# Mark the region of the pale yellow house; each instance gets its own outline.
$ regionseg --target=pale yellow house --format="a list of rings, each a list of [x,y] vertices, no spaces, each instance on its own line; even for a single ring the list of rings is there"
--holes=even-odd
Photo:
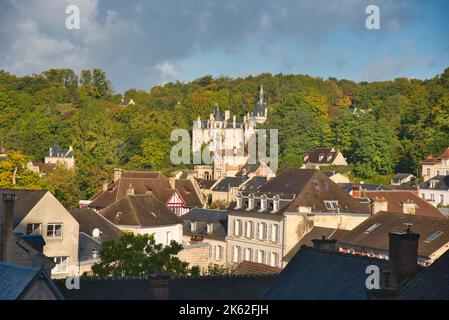
[[[430,155],[425,160],[421,161],[422,169],[422,176],[424,182],[436,176],[442,175],[443,176],[449,176],[449,147],[438,157],[434,157]]]
[[[239,192],[236,205],[229,213],[227,242],[228,246],[228,263],[237,264],[244,260],[256,262],[282,268],[286,265],[283,258],[297,243],[301,238],[315,226],[337,229],[350,230],[369,217],[369,209],[359,203],[331,180],[322,171],[311,169],[288,169],[265,184],[256,192]]]
[[[43,250],[43,254],[54,262],[55,266],[51,271],[51,278],[64,278],[73,274],[77,274],[78,268],[78,258],[79,226],[76,220],[72,216],[50,192],[45,190],[20,190],[0,189],[0,194],[15,194],[14,207],[13,206],[14,213],[12,224],[13,233],[17,236],[41,236],[44,242]],[[1,202],[2,210],[5,204]]]

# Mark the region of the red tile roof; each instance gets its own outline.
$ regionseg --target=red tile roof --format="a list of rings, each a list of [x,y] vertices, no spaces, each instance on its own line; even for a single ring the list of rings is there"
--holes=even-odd
[[[373,201],[376,198],[384,198],[388,202],[388,206],[387,211],[394,213],[403,213],[402,205],[403,203],[413,201],[416,205],[416,209],[415,214],[420,216],[439,217],[443,217],[439,210],[420,197],[415,193],[411,191],[401,190],[396,190],[392,191],[365,191],[365,196]]]
[[[445,159],[449,159],[449,146],[443,153],[440,157],[441,158]]]
[[[283,271],[279,268],[260,263],[245,260],[241,262],[240,263],[233,272],[233,274],[246,275],[258,275],[273,274],[277,274]]]

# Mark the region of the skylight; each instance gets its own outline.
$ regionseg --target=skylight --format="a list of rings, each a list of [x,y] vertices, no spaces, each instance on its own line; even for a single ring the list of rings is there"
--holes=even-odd
[[[437,231],[435,232],[428,237],[425,241],[427,243],[429,243],[434,240],[442,234],[444,233],[441,231]]]
[[[373,225],[368,228],[364,233],[365,233],[369,234],[370,233],[376,229],[382,224],[379,223],[377,223]]]

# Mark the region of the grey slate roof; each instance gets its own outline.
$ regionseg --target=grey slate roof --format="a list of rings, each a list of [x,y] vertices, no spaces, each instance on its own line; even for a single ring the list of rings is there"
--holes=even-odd
[[[89,208],[75,208],[68,210],[71,214],[79,224],[79,232],[82,232],[91,237],[93,236],[94,229],[98,228],[100,231],[100,236],[96,240],[101,243],[101,242],[111,240],[118,240],[121,234],[120,229],[100,214]]]
[[[170,300],[254,300],[258,298],[276,276],[272,275],[259,275],[255,276],[233,275],[225,276],[203,276],[171,277],[168,286]],[[65,284],[65,280],[56,280],[55,282],[65,297],[70,300],[148,300],[152,298],[149,292],[149,279],[144,277],[142,278],[94,279],[80,279],[80,285],[83,290],[67,290]]]
[[[382,270],[386,269],[388,261],[353,255],[340,253],[336,251],[325,251],[309,247],[303,246],[261,297],[262,299],[275,300],[360,300],[366,299],[365,283],[366,279],[366,268],[370,265],[376,265]]]
[[[259,116],[265,116],[266,103],[260,103],[260,101],[258,101],[254,107],[252,111],[252,116],[256,117]]]
[[[419,187],[421,189],[444,190],[449,190],[449,176],[439,175],[438,175],[420,184]],[[438,182],[436,182],[434,187],[431,187],[431,182],[432,180],[436,180]]]
[[[13,300],[20,299],[23,294],[25,294],[30,285],[42,275],[47,284],[56,297],[60,299],[64,299],[61,293],[49,277],[39,268],[32,267],[4,262],[0,262],[0,300]]]
[[[40,251],[42,251],[42,249],[45,245],[46,243],[42,236],[43,235],[19,235],[17,236],[26,242],[34,248]]]
[[[79,255],[79,262],[92,260],[92,254],[93,250],[100,252],[102,247],[101,243],[94,239],[89,235],[86,234],[82,232],[80,232],[79,237],[79,243],[78,247]]]
[[[219,106],[217,104],[214,108],[213,112],[213,116],[216,122],[217,121],[224,121],[224,117],[221,111]]]
[[[239,189],[243,191],[248,191],[255,192],[259,190],[263,185],[267,183],[268,179],[265,177],[260,177],[257,176],[253,177],[249,180]]]
[[[210,238],[224,241],[227,234],[227,230],[228,212],[226,211],[205,209],[201,208],[195,208],[190,211],[186,214],[182,216],[183,221],[184,219],[183,232],[184,235],[195,235],[202,236],[206,238]],[[208,222],[213,224],[213,229],[212,233],[207,233],[207,226]],[[191,222],[197,222],[195,231],[191,231]]]
[[[0,189],[0,194],[15,194],[14,213],[13,228],[15,228],[31,210],[42,198],[48,191],[46,190],[24,190],[4,189]]]
[[[353,185],[360,185],[363,190],[370,191],[380,191],[395,190],[394,188],[390,186],[386,186],[382,184],[367,184],[347,183],[338,183],[339,186],[348,193],[351,192]]]
[[[440,299],[449,300],[449,251],[447,251],[429,267],[419,273],[401,289],[399,295],[400,299],[415,300],[442,300]]]
[[[33,280],[41,269],[36,268],[1,262],[0,262],[0,300],[16,300],[24,291]]]
[[[49,151],[48,156],[51,157],[70,157],[72,156],[72,152],[68,149],[63,148],[56,144]]]
[[[101,214],[107,219],[116,225],[140,226],[147,227],[152,227],[169,225],[182,224],[183,222],[179,217],[166,207],[167,206],[163,203],[152,194],[146,195],[128,195],[118,201],[115,202],[101,211]]]
[[[228,191],[229,187],[239,187],[249,178],[245,177],[226,177],[217,183],[212,189],[212,191],[226,192]]]
[[[196,221],[212,222],[221,221],[226,221],[228,217],[228,212],[223,210],[216,210],[201,208],[194,208],[181,217],[183,220]]]
[[[394,182],[398,182],[403,179],[408,178],[410,176],[414,177],[413,176],[413,175],[409,173],[398,173],[390,179]]]

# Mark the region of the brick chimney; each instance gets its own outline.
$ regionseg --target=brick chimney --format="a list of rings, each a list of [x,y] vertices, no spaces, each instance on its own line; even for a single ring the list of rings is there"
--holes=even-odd
[[[407,230],[404,232],[393,232],[389,233],[389,268],[392,286],[394,288],[399,288],[404,281],[414,275],[418,269],[418,248],[419,234],[411,232],[410,228],[411,224],[407,224]]]
[[[116,182],[121,179],[122,171],[124,171],[120,168],[115,168],[114,171],[114,182]]]
[[[133,183],[130,183],[126,193],[126,195],[134,195],[135,193],[134,188],[132,184]]]
[[[363,196],[362,193],[362,187],[360,185],[354,184],[352,187],[352,197],[357,198],[359,198]]]
[[[7,256],[8,243],[12,240],[10,240],[13,235],[13,228],[14,208],[15,194],[9,194],[5,193],[3,196],[3,202],[2,211],[0,217],[0,261],[6,261]]]
[[[416,212],[416,205],[413,201],[409,199],[402,203],[402,210],[404,214],[413,214],[413,216]]]
[[[317,249],[329,251],[335,251],[336,249],[336,244],[337,240],[333,239],[325,239],[327,238],[323,235],[321,239],[314,239],[312,240],[313,244],[313,247]]]
[[[388,201],[384,198],[386,197],[375,197],[372,202],[372,214],[375,214],[380,211],[388,211]]]
[[[410,231],[410,224],[407,224],[407,230],[404,232],[395,232],[389,233],[389,265],[388,270],[383,270],[381,277],[381,287],[378,289],[366,289],[367,297],[368,300],[397,300],[399,297],[399,291],[406,280],[410,279],[415,275],[418,270],[418,245],[419,235]]]

